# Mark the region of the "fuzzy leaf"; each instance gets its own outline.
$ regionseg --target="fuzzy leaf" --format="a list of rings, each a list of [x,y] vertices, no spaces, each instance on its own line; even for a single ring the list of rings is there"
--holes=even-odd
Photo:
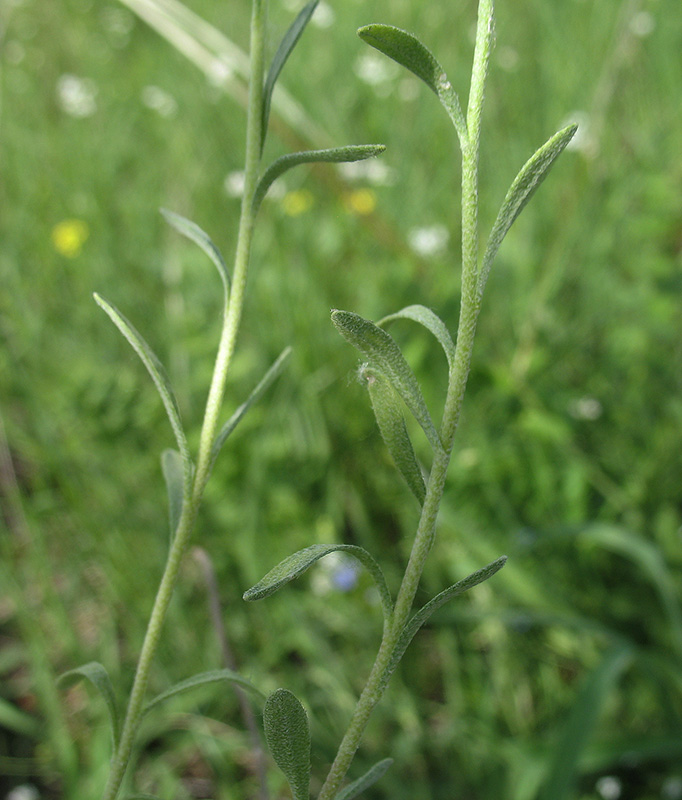
[[[278,77],[285,63],[298,41],[304,29],[314,12],[319,0],[310,0],[299,13],[289,28],[281,41],[273,59],[264,84],[262,114],[261,147],[262,152],[266,137],[273,90]]]
[[[282,371],[286,361],[291,353],[291,347],[286,347],[253,390],[245,402],[238,407],[221,429],[214,442],[211,454],[211,464],[213,464],[222,446],[252,405],[258,401]]]
[[[422,305],[416,304],[404,308],[396,313],[386,316],[377,323],[381,326],[397,319],[409,319],[418,322],[426,328],[434,335],[441,345],[447,358],[450,371],[454,369],[455,346],[450,333],[444,322],[430,309]]]
[[[104,700],[108,713],[111,728],[114,750],[118,747],[119,735],[119,724],[118,715],[113,687],[107,671],[100,662],[90,662],[62,674],[57,681],[61,684],[74,682],[79,679],[84,678],[91,682],[98,691]]]
[[[373,323],[352,312],[336,310],[332,311],[332,321],[343,337],[359,350],[370,363],[386,375],[413,415],[424,431],[434,450],[442,452],[443,446],[429,413],[419,385],[414,374],[393,338],[386,332]]]
[[[286,584],[301,575],[317,561],[332,552],[345,552],[356,558],[368,571],[372,577],[379,592],[385,617],[390,618],[392,611],[392,599],[381,569],[373,557],[364,549],[355,545],[341,544],[315,544],[297,552],[285,559],[272,569],[256,584],[244,593],[243,598],[246,601],[260,600],[273,594]]]
[[[220,251],[207,234],[197,225],[184,217],[173,212],[162,208],[161,213],[169,224],[182,235],[197,244],[211,260],[217,269],[224,287],[226,309],[229,296],[230,284],[229,271]]]
[[[251,682],[234,671],[227,669],[220,669],[197,674],[185,680],[181,681],[149,701],[144,708],[142,714],[146,715],[149,711],[171,697],[200,686],[223,681],[234,683],[262,698],[266,697]]]
[[[112,305],[95,292],[94,298],[97,303],[107,314],[141,359],[155,384],[163,402],[182,456],[185,478],[188,483],[191,472],[191,460],[180,416],[178,404],[168,377],[161,363],[143,338],[126,318]]]
[[[467,141],[467,127],[459,99],[447,77],[443,68],[429,49],[413,35],[396,27],[382,24],[371,24],[358,29],[358,36],[368,44],[377,49],[410,71],[424,82],[436,94],[450,116],[456,128],[461,141]]]
[[[422,473],[416,458],[406,426],[398,396],[390,382],[382,372],[367,366],[361,372],[362,377],[366,383],[377,422],[383,439],[395,464],[420,504],[423,505],[426,491]]]
[[[289,690],[279,689],[267,698],[263,712],[265,738],[273,758],[286,777],[292,789],[294,800],[309,800],[310,764],[310,752],[311,742],[307,714],[298,699]]]
[[[298,165],[306,163],[319,163],[323,162],[336,163],[361,161],[378,155],[385,151],[385,145],[353,145],[321,150],[303,151],[282,156],[275,160],[267,169],[259,181],[255,191],[252,205],[255,216],[268,190],[274,181],[286,171]]]
[[[386,684],[413,638],[419,630],[433,613],[451,599],[463,593],[490,578],[504,566],[507,560],[507,556],[502,556],[441,592],[424,605],[410,620],[405,627],[397,644],[390,662],[382,679]]]
[[[557,132],[541,147],[533,155],[522,168],[514,180],[503,202],[490,234],[484,255],[481,271],[478,282],[478,293],[480,298],[485,286],[494,259],[507,232],[533,194],[545,178],[554,162],[574,136],[578,126],[573,124]]]
[[[170,540],[173,541],[182,511],[184,490],[183,469],[182,458],[179,452],[173,449],[165,449],[161,455],[161,464],[168,495],[169,520],[170,528]]]
[[[393,759],[387,758],[374,765],[365,775],[348,785],[336,796],[335,800],[351,800],[356,797],[363,791],[375,783],[383,776],[393,763]]]

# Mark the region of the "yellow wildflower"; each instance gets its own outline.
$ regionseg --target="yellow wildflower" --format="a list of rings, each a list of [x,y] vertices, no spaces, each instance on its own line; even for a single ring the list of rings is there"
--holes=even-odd
[[[287,192],[282,199],[282,206],[285,213],[290,216],[297,216],[306,212],[312,207],[314,200],[312,193],[306,189],[300,189]]]
[[[359,215],[369,215],[375,210],[377,202],[376,194],[370,189],[364,188],[350,191],[344,195],[344,204],[348,210]]]
[[[53,227],[51,234],[52,243],[56,250],[62,255],[68,258],[75,258],[81,253],[84,242],[88,239],[89,231],[87,224],[83,221],[78,219],[65,219]]]

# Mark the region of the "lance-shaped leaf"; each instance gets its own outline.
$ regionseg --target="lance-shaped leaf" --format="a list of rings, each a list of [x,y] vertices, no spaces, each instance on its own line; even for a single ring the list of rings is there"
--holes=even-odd
[[[137,794],[127,795],[125,800],[161,800],[157,796],[146,793],[135,793]]]
[[[224,287],[225,301],[225,309],[228,303],[230,286],[230,278],[227,266],[219,250],[210,238],[198,225],[182,216],[162,208],[160,211],[168,223],[181,234],[198,245],[211,260],[217,269]]]
[[[382,24],[372,24],[358,29],[358,34],[363,41],[375,48],[406,68],[423,81],[436,94],[448,113],[456,129],[462,144],[466,143],[468,136],[466,123],[459,100],[443,68],[429,49],[413,35],[396,27]]]
[[[182,511],[183,504],[184,486],[182,457],[179,452],[173,449],[167,449],[162,452],[161,461],[162,471],[167,488],[170,532],[170,540],[172,544]]]
[[[454,370],[455,346],[450,333],[446,325],[431,309],[419,304],[415,304],[404,308],[397,312],[389,315],[380,320],[378,325],[382,326],[389,322],[399,319],[409,319],[418,322],[430,331],[436,338],[444,350],[450,370]]]
[[[285,559],[272,569],[256,584],[244,593],[243,597],[244,601],[253,601],[262,599],[276,592],[283,586],[301,575],[317,561],[332,552],[346,552],[358,560],[368,571],[372,577],[379,592],[385,617],[389,619],[392,614],[392,599],[382,571],[375,559],[365,550],[359,546],[344,544],[315,544],[297,552]]]
[[[373,323],[352,312],[335,310],[331,314],[334,324],[345,339],[359,350],[370,363],[386,375],[422,428],[435,451],[442,452],[443,446],[429,413],[419,385],[414,374],[393,338],[386,332]]]
[[[420,504],[424,502],[426,491],[422,473],[416,458],[406,426],[399,398],[389,380],[378,370],[368,366],[361,370],[361,375],[366,384],[372,405],[382,437],[396,466]]]
[[[172,697],[200,686],[226,681],[236,684],[258,696],[262,700],[266,696],[248,680],[234,671],[227,669],[220,669],[200,673],[178,683],[149,701],[142,711],[142,715],[146,715],[152,709]]]
[[[336,796],[335,800],[351,800],[356,797],[363,791],[375,783],[383,776],[393,763],[393,759],[387,758],[377,763],[360,778],[348,785]]]
[[[319,0],[310,0],[299,13],[289,28],[281,41],[273,59],[264,84],[262,112],[261,147],[261,152],[266,138],[273,90],[278,77],[285,63],[293,49],[296,45],[304,29],[314,12]]]
[[[484,288],[494,259],[503,240],[511,226],[533,194],[545,178],[554,162],[574,136],[578,126],[573,124],[557,132],[527,161],[514,180],[503,202],[489,237],[484,255],[478,282],[478,293],[480,298]]]
[[[298,699],[289,690],[279,689],[267,698],[263,709],[264,731],[267,745],[275,761],[286,777],[292,789],[294,800],[309,800],[310,764],[310,752],[311,742],[307,714]]]
[[[221,429],[214,442],[211,453],[211,464],[213,464],[220,450],[228,437],[234,430],[251,406],[258,401],[282,371],[286,361],[291,353],[291,347],[286,347],[253,390],[245,402],[238,407]]]
[[[499,571],[506,564],[507,556],[502,556],[441,592],[424,605],[410,620],[406,625],[401,634],[388,666],[382,678],[382,682],[385,686],[413,638],[420,629],[433,613],[454,597],[458,596],[477,585],[487,580]]]
[[[254,215],[256,214],[269,188],[276,179],[288,170],[298,165],[306,163],[320,163],[324,162],[335,163],[354,162],[364,160],[378,155],[385,151],[385,145],[355,145],[319,150],[305,151],[284,155],[275,160],[267,169],[260,179],[255,191],[252,206]]]
[[[191,472],[191,459],[180,417],[179,407],[166,372],[159,360],[144,339],[128,320],[112,305],[95,292],[94,298],[97,303],[107,314],[141,359],[153,380],[161,397],[172,427],[182,458],[186,483],[189,483]]]
[[[81,666],[62,674],[58,679],[59,684],[70,683],[82,678],[88,679],[98,691],[104,700],[108,712],[114,749],[118,748],[119,736],[119,724],[118,715],[113,687],[107,671],[100,662],[90,662]]]

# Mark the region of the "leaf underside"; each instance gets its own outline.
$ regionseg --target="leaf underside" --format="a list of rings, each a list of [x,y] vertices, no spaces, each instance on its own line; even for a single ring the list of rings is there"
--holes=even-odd
[[[172,543],[182,511],[184,499],[184,487],[182,458],[179,452],[173,449],[165,449],[161,455],[162,471],[166,485],[168,498],[170,537]]]
[[[356,797],[363,791],[375,783],[383,776],[393,763],[393,758],[388,758],[379,762],[372,767],[360,778],[348,785],[336,796],[335,800],[351,800]]]
[[[307,714],[298,699],[289,690],[279,689],[267,698],[263,712],[265,738],[273,758],[286,777],[292,789],[294,800],[309,800],[310,764],[310,751],[311,741]]]
[[[58,683],[65,684],[84,678],[94,686],[103,698],[107,709],[112,735],[114,750],[118,747],[119,735],[119,723],[114,691],[109,675],[106,669],[101,663],[92,661],[62,674],[58,679]]]

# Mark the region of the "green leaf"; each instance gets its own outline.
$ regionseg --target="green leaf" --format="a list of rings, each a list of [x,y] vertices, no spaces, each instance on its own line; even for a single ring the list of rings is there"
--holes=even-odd
[[[182,235],[197,244],[211,260],[217,269],[224,287],[225,299],[225,309],[228,302],[230,286],[230,278],[227,266],[218,248],[201,228],[193,222],[171,211],[161,208],[161,213],[169,224]]]
[[[344,544],[315,544],[297,552],[285,559],[272,569],[256,584],[244,593],[243,597],[244,601],[253,601],[262,599],[276,592],[283,586],[301,575],[317,561],[332,552],[346,552],[358,560],[370,573],[379,591],[384,614],[388,620],[392,614],[392,600],[382,571],[375,559],[365,550],[359,546]]]
[[[436,94],[448,113],[456,128],[461,142],[465,143],[468,137],[466,123],[458,97],[449,81],[443,68],[428,48],[413,35],[396,27],[382,24],[372,24],[360,28],[357,33],[362,40],[386,55],[410,71],[419,78]]]
[[[161,463],[164,479],[167,487],[170,531],[170,540],[173,541],[180,517],[182,512],[184,491],[183,466],[181,454],[176,450],[172,449],[165,449],[161,455]]]
[[[361,377],[365,381],[378,425],[383,439],[395,464],[420,504],[424,503],[426,490],[421,470],[417,461],[406,426],[398,396],[390,382],[380,371],[368,366],[361,369]]]
[[[330,163],[353,162],[364,160],[378,155],[385,151],[385,145],[353,145],[328,149],[305,151],[284,155],[274,161],[267,169],[260,179],[255,191],[252,206],[254,215],[256,214],[268,190],[274,181],[286,171],[298,165],[306,163],[319,163],[326,162]]]
[[[119,737],[119,726],[118,715],[113,687],[107,671],[100,662],[90,662],[81,666],[62,674],[58,679],[59,684],[72,683],[79,679],[84,678],[91,682],[103,698],[108,712],[112,735],[114,750],[118,747]]]
[[[305,27],[314,13],[319,0],[310,0],[299,13],[289,28],[281,41],[273,59],[264,84],[263,95],[261,140],[261,152],[266,138],[273,90],[278,77],[285,63],[293,49],[296,45]]]
[[[137,794],[127,795],[125,800],[161,800],[157,796],[145,793],[135,793]]]
[[[221,429],[214,442],[211,453],[211,464],[213,464],[220,450],[229,436],[234,430],[251,406],[258,401],[282,371],[287,360],[291,353],[291,347],[286,347],[250,394],[246,401],[239,406]]]
[[[387,758],[374,765],[365,775],[348,785],[336,796],[335,800],[351,800],[356,797],[363,791],[368,788],[376,782],[383,776],[393,763],[393,759]]]
[[[172,697],[197,687],[224,681],[234,683],[255,694],[262,699],[266,696],[248,680],[232,670],[226,669],[220,669],[197,674],[176,684],[167,690],[155,697],[147,703],[142,711],[142,715],[146,715],[153,708]]]
[[[168,377],[162,365],[147,343],[127,319],[112,305],[95,292],[94,298],[97,303],[107,314],[141,359],[155,384],[163,402],[182,456],[186,484],[189,483],[192,466],[186,439],[182,425],[178,404]]]
[[[573,124],[557,132],[527,161],[514,180],[503,202],[490,234],[487,244],[478,281],[478,295],[482,295],[493,261],[507,232],[533,194],[545,178],[554,162],[574,136],[578,126]]]
[[[265,738],[273,758],[286,777],[292,789],[294,800],[309,800],[310,764],[310,752],[311,742],[307,714],[298,699],[289,690],[279,689],[267,698],[263,712]]]
[[[413,638],[432,614],[450,600],[492,577],[496,573],[504,566],[507,560],[507,556],[502,556],[441,592],[424,605],[410,620],[406,625],[401,634],[389,664],[382,679],[385,686]]]
[[[547,780],[539,796],[539,800],[567,800],[575,795],[579,760],[588,743],[597,723],[601,709],[622,673],[631,663],[633,651],[630,646],[619,643],[607,652],[599,665],[586,679],[571,709],[557,744]]]
[[[399,319],[409,319],[418,322],[430,331],[440,343],[445,353],[451,373],[454,368],[455,346],[450,333],[444,322],[430,309],[418,303],[404,308],[393,314],[388,315],[379,321],[377,325],[382,326],[389,322]]]
[[[41,722],[36,718],[19,709],[17,706],[0,697],[0,729],[31,738],[40,738],[43,734],[43,727]]]
[[[352,312],[335,310],[331,314],[334,324],[345,339],[359,350],[371,364],[385,374],[421,426],[433,448],[438,452],[443,452],[443,446],[429,413],[419,385],[413,372],[407,363],[397,344],[389,334],[373,323]]]

